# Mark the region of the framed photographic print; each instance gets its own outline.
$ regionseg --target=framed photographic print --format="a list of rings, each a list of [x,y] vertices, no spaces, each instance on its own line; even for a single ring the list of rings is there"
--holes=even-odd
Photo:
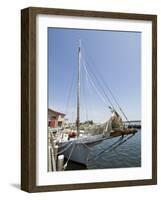
[[[144,14],[120,13],[44,8],[35,8],[31,7],[21,10],[21,117],[21,189],[30,192],[35,192],[113,187],[144,185],[153,185],[157,183],[157,16]]]

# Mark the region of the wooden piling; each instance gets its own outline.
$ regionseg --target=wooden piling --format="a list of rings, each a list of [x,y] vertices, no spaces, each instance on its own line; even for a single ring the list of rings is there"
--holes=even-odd
[[[56,162],[57,162],[57,158],[58,150],[58,145],[55,145],[54,148],[54,157]]]
[[[48,170],[49,172],[52,171],[52,166],[51,155],[50,146],[48,146]]]
[[[58,158],[58,164],[57,165],[58,171],[63,171],[64,170],[63,165],[64,167],[64,155],[59,155]]]

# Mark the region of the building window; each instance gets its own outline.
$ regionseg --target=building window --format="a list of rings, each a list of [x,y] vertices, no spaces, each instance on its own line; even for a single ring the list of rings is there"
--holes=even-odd
[[[62,122],[59,121],[58,123],[58,127],[61,127],[62,126]]]

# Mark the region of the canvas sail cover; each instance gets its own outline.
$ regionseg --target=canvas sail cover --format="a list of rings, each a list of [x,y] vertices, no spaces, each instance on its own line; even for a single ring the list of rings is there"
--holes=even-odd
[[[109,136],[111,131],[117,130],[119,129],[123,129],[124,127],[123,122],[121,118],[117,112],[115,111],[113,111],[112,114],[111,118],[107,121],[106,126],[104,130],[104,135],[105,135]]]
[[[112,122],[112,127],[113,131],[115,129],[122,129],[123,127],[123,122],[121,118],[117,112],[115,110],[112,114],[111,120]]]

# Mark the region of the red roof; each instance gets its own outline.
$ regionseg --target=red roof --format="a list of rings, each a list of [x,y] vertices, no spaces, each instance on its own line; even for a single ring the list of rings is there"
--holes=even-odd
[[[58,115],[62,115],[65,116],[65,114],[60,112],[58,112],[49,108],[48,107],[48,111],[52,112]]]

